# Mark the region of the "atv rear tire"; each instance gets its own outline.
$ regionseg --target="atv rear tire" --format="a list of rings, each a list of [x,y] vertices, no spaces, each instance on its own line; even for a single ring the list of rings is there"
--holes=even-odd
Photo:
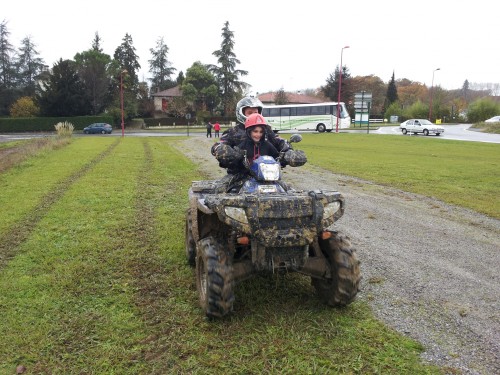
[[[192,222],[189,210],[188,208],[186,215],[185,228],[185,248],[187,260],[189,265],[193,267],[195,266],[196,252],[196,244],[193,237],[192,230]]]
[[[196,282],[200,300],[200,304],[207,317],[212,318],[216,318],[221,317],[229,313],[233,310],[234,296],[234,283],[232,261],[231,254],[225,250],[221,243],[212,237],[208,237],[199,241],[196,259]]]
[[[326,240],[319,240],[320,247],[329,263],[331,274],[331,279],[322,279],[312,278],[312,284],[321,298],[330,306],[345,306],[352,302],[356,296],[359,289],[360,275],[360,263],[352,246],[348,238],[336,232],[332,232],[332,237]]]

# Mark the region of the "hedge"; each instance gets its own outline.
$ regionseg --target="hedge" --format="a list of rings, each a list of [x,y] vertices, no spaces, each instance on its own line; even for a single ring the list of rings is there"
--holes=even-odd
[[[236,121],[236,119],[234,116],[230,117],[216,116],[209,116],[205,118],[200,118],[198,122],[193,117],[189,120],[183,117],[173,117],[151,118],[144,118],[144,123],[146,127],[165,126],[174,126],[172,125],[181,126],[189,124],[193,125],[196,121],[200,126],[208,121],[214,123],[218,121],[221,124],[229,124]]]
[[[79,116],[77,117],[42,117],[20,118],[0,118],[0,133],[27,132],[38,132],[55,131],[54,126],[58,123],[67,121],[74,125],[74,130],[83,130],[83,128],[93,123],[100,122],[111,124],[113,123],[113,116]]]

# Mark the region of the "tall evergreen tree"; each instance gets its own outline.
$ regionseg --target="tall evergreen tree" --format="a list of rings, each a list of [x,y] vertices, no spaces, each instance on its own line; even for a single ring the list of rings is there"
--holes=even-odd
[[[398,100],[398,96],[396,84],[395,80],[395,76],[394,71],[391,79],[388,85],[386,97],[387,101],[386,106],[387,107]]]
[[[229,28],[229,22],[226,21],[222,30],[222,38],[221,49],[213,52],[213,54],[217,59],[219,66],[209,65],[210,71],[214,74],[217,79],[221,93],[223,110],[224,114],[233,112],[237,101],[241,96],[244,89],[249,85],[239,80],[240,76],[245,76],[249,73],[244,70],[240,70],[236,69],[237,64],[240,64],[240,60],[238,59],[233,51],[234,47],[234,34]]]
[[[165,43],[162,36],[157,42],[156,49],[150,48],[152,59],[148,61],[150,65],[149,73],[152,73],[152,78],[150,78],[151,84],[151,92],[161,91],[175,86],[176,82],[171,79],[171,75],[177,70],[172,67],[170,62],[167,57],[169,49]]]
[[[84,87],[85,96],[91,107],[91,114],[96,115],[103,112],[110,101],[109,93],[109,89],[112,84],[112,61],[110,56],[99,51],[99,48],[91,48],[93,49],[76,54],[74,58],[78,75]]]
[[[71,116],[88,115],[90,112],[89,105],[84,92],[84,87],[77,73],[75,62],[71,60],[64,60],[60,59],[53,67],[52,72],[42,91],[38,100],[42,114],[48,116]]]
[[[137,72],[141,67],[138,61],[138,56],[135,52],[136,50],[133,45],[133,41],[131,36],[127,32],[121,45],[115,49],[114,58],[118,62],[120,69],[124,69],[128,71],[127,72],[126,79],[128,83],[128,87],[135,92],[137,91],[139,79],[138,78]]]
[[[102,39],[100,37],[97,31],[96,30],[94,38],[92,42],[92,50],[102,53],[101,42]]]
[[[39,53],[36,49],[36,44],[33,43],[30,36],[23,38],[19,51],[17,63],[18,79],[19,84],[25,96],[34,96],[36,92],[36,79],[44,69],[44,62],[42,58],[38,57]]]
[[[10,33],[7,27],[7,21],[3,20],[0,24],[0,115],[7,115],[9,112],[9,108],[19,96],[15,89],[16,84],[15,57],[15,50],[9,40]]]
[[[14,64],[14,60],[15,50],[9,40],[10,33],[7,27],[7,21],[5,20],[0,23],[0,88],[6,89],[14,87],[14,77],[15,73]]]
[[[118,68],[115,75],[115,79],[117,83],[116,87],[119,87],[121,78],[123,76],[123,86],[124,106],[127,119],[128,119],[136,115],[139,107],[138,97],[139,93],[139,86],[138,71],[141,67],[138,61],[138,57],[135,52],[136,50],[133,44],[132,38],[127,32],[122,43],[115,51],[114,58],[117,64]],[[116,94],[120,90],[114,90]],[[118,100],[117,95],[114,100]]]
[[[177,77],[175,82],[176,82],[177,85],[182,85],[183,82],[185,78],[184,75],[183,71],[180,71]]]
[[[466,79],[463,84],[462,88],[462,92],[464,100],[467,104],[468,100],[469,85],[469,81]]]
[[[337,66],[334,73],[331,73],[326,80],[326,85],[321,87],[320,90],[326,97],[333,101],[337,101],[338,97],[338,93],[340,80],[340,71],[339,66]],[[351,77],[349,70],[345,65],[342,69],[342,82],[341,93],[342,101],[346,102],[347,98],[351,98],[353,95],[352,91],[349,87],[349,80]]]

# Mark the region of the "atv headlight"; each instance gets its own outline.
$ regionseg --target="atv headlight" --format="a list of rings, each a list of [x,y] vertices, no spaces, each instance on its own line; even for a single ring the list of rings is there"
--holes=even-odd
[[[340,208],[341,206],[340,201],[335,201],[331,203],[329,203],[325,206],[324,207],[323,216],[323,220],[328,219],[334,215]]]
[[[227,216],[239,222],[246,224],[248,224],[248,220],[244,209],[243,208],[235,207],[225,207],[224,209]]]
[[[275,181],[279,180],[280,176],[280,167],[278,163],[272,164],[268,164],[263,163],[259,164],[259,179],[261,179],[265,181]]]

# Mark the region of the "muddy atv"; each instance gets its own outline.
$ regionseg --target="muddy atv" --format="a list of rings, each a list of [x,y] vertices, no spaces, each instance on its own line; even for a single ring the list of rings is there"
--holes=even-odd
[[[208,318],[222,317],[232,311],[235,298],[234,290],[236,283],[261,272],[298,272],[309,276],[318,295],[330,306],[343,306],[352,302],[357,294],[360,278],[359,260],[347,237],[332,229],[333,224],[344,214],[344,199],[338,191],[296,191],[292,189],[283,189],[276,179],[273,183],[254,180],[252,187],[263,185],[262,189],[243,189],[236,193],[217,193],[218,180],[194,181],[189,191],[189,206],[186,216],[186,254],[189,264],[195,267],[197,289],[201,306]],[[273,184],[278,188],[271,188]]]

